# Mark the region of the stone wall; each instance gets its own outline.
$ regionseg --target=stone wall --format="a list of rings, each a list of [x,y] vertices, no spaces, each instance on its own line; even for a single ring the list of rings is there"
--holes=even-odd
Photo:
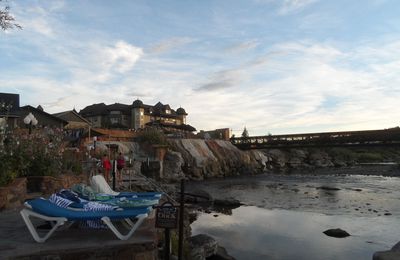
[[[29,176],[27,183],[27,188],[29,192],[39,192],[46,195],[51,194],[60,190],[61,189],[71,188],[71,186],[77,183],[87,183],[87,178],[83,175],[62,174],[56,177],[48,176]]]
[[[17,178],[11,183],[5,187],[0,187],[0,210],[11,209],[20,207],[23,204],[27,194],[27,179],[25,178]]]

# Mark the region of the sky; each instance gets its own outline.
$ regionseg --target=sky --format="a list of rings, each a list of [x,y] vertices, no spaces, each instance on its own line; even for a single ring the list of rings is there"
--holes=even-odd
[[[136,98],[151,106],[159,101],[176,109],[182,106],[188,114],[187,123],[202,131],[229,127],[237,137],[247,128],[250,136],[272,134],[381,129],[399,126],[400,109],[400,0],[175,0],[134,1],[124,0],[8,0],[12,13],[24,30],[0,31],[0,92],[19,93],[21,105],[42,106],[47,113],[57,113],[75,108],[78,112],[86,106],[98,103],[112,104],[116,103],[131,104]]]

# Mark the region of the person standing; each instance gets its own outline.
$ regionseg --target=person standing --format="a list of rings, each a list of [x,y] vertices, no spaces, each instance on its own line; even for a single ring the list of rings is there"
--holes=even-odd
[[[122,172],[125,166],[125,161],[124,157],[121,152],[120,152],[117,159],[117,177],[118,185],[120,186],[122,183]]]
[[[110,177],[111,163],[107,155],[108,154],[104,154],[102,160],[102,164],[104,171],[104,176],[107,182],[109,182],[110,181]]]

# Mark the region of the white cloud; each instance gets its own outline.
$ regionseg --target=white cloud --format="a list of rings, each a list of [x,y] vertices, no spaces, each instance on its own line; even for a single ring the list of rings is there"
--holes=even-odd
[[[200,105],[191,105],[188,110],[190,118],[198,122],[198,129],[209,129],[228,126],[235,130],[234,134],[240,134],[245,125],[248,129],[251,135],[266,134],[270,132],[274,134],[325,131],[375,129],[380,129],[398,125],[398,115],[400,111],[397,104],[400,97],[399,85],[400,79],[397,74],[400,69],[400,54],[396,47],[399,42],[393,42],[381,45],[377,49],[373,46],[363,47],[356,50],[342,50],[328,44],[321,44],[309,42],[290,42],[276,45],[271,48],[270,52],[279,54],[268,56],[268,61],[246,69],[247,76],[235,87],[234,91],[221,89],[217,91],[196,93],[196,97],[202,101]],[[273,71],[271,78],[266,78],[261,81],[254,80],[259,76],[265,75],[269,71]],[[363,67],[351,66],[355,61],[362,63]],[[333,98],[335,102],[331,104],[325,103]],[[205,112],[201,107],[207,108]],[[192,108],[195,112],[190,113]],[[220,80],[224,79],[223,75]]]
[[[58,21],[57,13],[63,9],[65,5],[64,1],[59,1],[55,0],[45,5],[40,4],[28,6],[24,8],[17,3],[13,9],[17,17],[18,22],[20,22],[25,31],[24,32],[29,34],[30,33],[35,32],[47,37],[53,37],[57,29],[54,28],[57,27]]]
[[[107,68],[111,69],[115,69],[118,73],[124,73],[132,69],[135,64],[143,54],[143,50],[140,48],[122,41],[118,41],[114,47],[110,47],[106,48],[106,56],[104,62]]]
[[[53,30],[51,26],[44,17],[39,17],[28,22],[24,22],[24,23],[23,27],[29,30],[33,30],[43,35],[48,36],[52,36],[53,34]]]

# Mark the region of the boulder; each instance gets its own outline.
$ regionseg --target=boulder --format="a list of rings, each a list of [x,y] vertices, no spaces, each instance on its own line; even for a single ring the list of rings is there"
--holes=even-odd
[[[176,182],[182,179],[184,176],[182,169],[185,163],[181,153],[168,150],[165,156],[163,163],[163,179],[167,180],[171,182]]]
[[[189,243],[191,259],[194,260],[204,260],[209,257],[214,255],[217,253],[218,245],[217,241],[213,238],[207,235],[203,234],[200,234],[189,238]]]
[[[319,186],[321,187],[317,187],[316,189],[326,190],[333,191],[337,191],[342,189],[334,187],[326,186]]]
[[[326,235],[331,237],[342,238],[350,236],[351,235],[347,232],[339,228],[335,229],[330,229],[323,232]]]
[[[270,163],[278,168],[284,168],[286,165],[288,161],[287,155],[281,150],[276,149],[273,149],[266,151],[266,156],[270,157],[271,158],[271,162]]]
[[[391,249],[392,250],[375,252],[373,256],[373,260],[396,260],[400,259],[400,242],[398,242],[398,243],[394,245]]]
[[[310,164],[316,167],[321,167],[319,168],[326,167],[330,167],[334,166],[333,161],[332,163],[331,158],[326,152],[319,150],[315,150],[310,154],[309,159]]]
[[[373,260],[399,260],[400,258],[400,252],[396,251],[381,251],[379,252],[375,252],[373,255]]]
[[[400,252],[400,241],[392,247],[391,251],[395,251]]]
[[[224,247],[218,246],[216,254],[211,256],[206,259],[208,260],[235,260],[235,258],[229,255]]]
[[[265,168],[265,165],[268,158],[261,153],[257,153],[252,151],[243,151],[239,149],[230,142],[229,141],[208,139],[210,140],[192,139],[169,139],[168,141],[171,148],[173,151],[180,153],[183,160],[183,165],[180,167],[187,178],[194,180],[201,180],[209,178],[232,176],[240,174],[254,174],[262,172]],[[172,172],[177,168],[171,165],[171,170],[167,170]],[[172,160],[176,162],[176,158]]]

